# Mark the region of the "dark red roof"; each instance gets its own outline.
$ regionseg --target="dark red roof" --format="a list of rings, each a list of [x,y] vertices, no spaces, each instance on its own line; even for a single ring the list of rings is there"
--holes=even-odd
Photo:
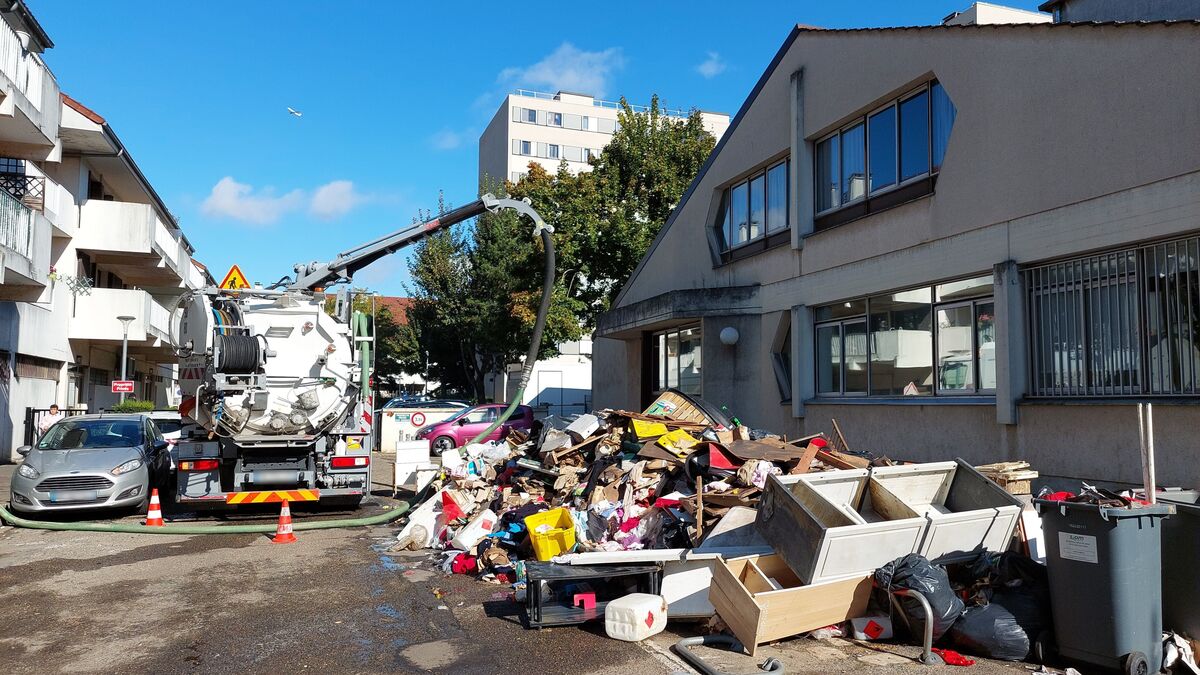
[[[75,110],[88,119],[93,122],[100,125],[105,125],[106,121],[102,116],[88,108],[81,103],[72,98],[65,93],[61,93],[61,98],[64,104]]]

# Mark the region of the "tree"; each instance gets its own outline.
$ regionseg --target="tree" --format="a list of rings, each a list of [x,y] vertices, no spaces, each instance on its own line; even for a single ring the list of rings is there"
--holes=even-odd
[[[352,293],[352,309],[373,317],[373,334],[375,338],[375,367],[373,372],[375,393],[378,398],[382,383],[402,373],[401,355],[404,350],[403,344],[404,334],[388,307],[376,305],[369,293]],[[336,295],[327,294],[324,301],[324,308],[327,314],[334,315],[336,300]]]

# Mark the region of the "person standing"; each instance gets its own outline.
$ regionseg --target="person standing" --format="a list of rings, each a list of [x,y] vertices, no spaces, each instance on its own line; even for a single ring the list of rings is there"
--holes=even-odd
[[[52,404],[48,412],[43,414],[39,420],[38,426],[39,432],[39,438],[47,432],[51,426],[65,417],[56,404]]]

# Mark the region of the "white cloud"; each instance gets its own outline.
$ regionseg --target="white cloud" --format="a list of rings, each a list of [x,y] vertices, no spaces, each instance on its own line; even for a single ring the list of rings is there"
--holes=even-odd
[[[272,188],[264,188],[257,191],[250,185],[237,182],[232,176],[226,176],[215,184],[210,194],[201,205],[201,211],[208,216],[223,217],[244,222],[261,225],[274,223],[284,214],[302,207],[304,199],[302,191],[294,190],[282,195],[275,195]]]
[[[467,132],[458,132],[448,128],[444,128],[436,133],[429,139],[435,149],[446,151],[457,149],[462,146],[467,136]]]
[[[309,207],[310,213],[320,219],[331,220],[344,215],[366,200],[366,196],[356,191],[352,182],[348,180],[335,180],[316,189],[312,196]]]
[[[707,59],[701,63],[696,68],[697,72],[707,79],[711,79],[719,75],[727,69],[727,64],[723,61],[718,53],[710,50],[707,54]]]
[[[613,73],[624,65],[624,57],[620,48],[611,48],[600,51],[583,51],[564,41],[557,49],[537,63],[526,67],[509,67],[499,72],[498,81],[507,87],[521,87],[544,88],[552,92],[567,91],[602,96],[606,93]]]
[[[309,194],[302,189],[295,189],[278,196],[271,187],[258,189],[248,184],[240,183],[230,176],[226,176],[216,183],[208,196],[201,205],[201,212],[211,217],[226,218],[252,224],[263,225],[273,224],[286,214],[305,209],[313,216],[325,220],[332,220],[344,215],[368,200],[368,196],[356,191],[354,184],[348,180],[335,180],[318,187]]]

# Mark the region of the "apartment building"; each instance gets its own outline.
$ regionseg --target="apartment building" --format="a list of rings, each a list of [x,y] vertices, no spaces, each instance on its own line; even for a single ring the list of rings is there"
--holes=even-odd
[[[596,406],[636,409],[667,387],[677,387],[729,408],[749,425],[792,435],[829,431],[835,418],[853,447],[905,459],[1028,460],[1046,476],[1141,482],[1136,402],[1153,402],[1159,477],[1164,484],[1200,484],[1193,431],[1200,425],[1200,148],[1200,22],[1049,22],[1027,23],[977,23],[870,29],[793,29],[595,333],[593,387]]]
[[[173,299],[185,290],[211,283],[211,277],[192,260],[193,248],[106,119],[64,94],[40,55],[54,44],[20,0],[0,14],[0,200],[0,459],[27,440],[26,409],[43,409],[54,403],[63,407],[101,409],[117,401],[109,383],[121,374],[120,357],[124,328],[119,316],[133,317],[128,326],[129,360],[126,377],[137,382],[136,396],[164,405],[174,402],[175,368],[169,338]]]
[[[610,140],[618,127],[619,103],[595,98],[590,95],[560,91],[555,94],[519,89],[506,97],[479,140],[479,176],[481,182],[517,181],[527,173],[530,162],[536,162],[552,173],[557,172],[561,162],[566,161],[569,170],[574,173],[590,171],[589,160],[597,155]],[[707,130],[719,139],[729,124],[728,114],[701,112],[702,119]],[[677,119],[686,119],[689,111],[660,108],[661,113]],[[648,106],[633,105],[634,112],[648,112]]]

